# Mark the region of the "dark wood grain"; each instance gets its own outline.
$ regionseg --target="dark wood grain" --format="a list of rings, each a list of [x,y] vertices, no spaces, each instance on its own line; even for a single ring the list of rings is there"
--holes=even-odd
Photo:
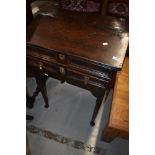
[[[121,69],[122,65],[128,44],[128,33],[119,33],[119,31],[123,31],[125,29],[120,21],[114,18],[109,17],[105,17],[97,14],[87,13],[84,14],[82,13],[63,11],[63,13],[59,13],[56,17],[42,17],[34,22],[34,26],[38,21],[38,25],[36,27],[35,32],[33,36],[27,40],[27,43],[40,46],[54,51],[58,51],[64,53],[66,53],[94,61],[116,68]],[[104,41],[109,44],[107,46],[103,46]],[[112,59],[113,56],[118,58],[118,61]],[[120,30],[118,31],[116,27]]]
[[[126,31],[124,23],[117,19],[105,16],[101,16],[93,13],[81,13],[65,11],[61,11],[51,17],[43,16],[38,16],[29,26],[27,32],[27,72],[30,73],[37,78],[46,76],[55,78],[63,82],[65,81],[69,83],[88,90],[96,97],[96,104],[91,121],[91,125],[95,125],[95,119],[105,94],[107,95],[107,90],[109,90],[114,80],[115,75],[118,69],[121,69],[125,54],[128,43],[128,34]],[[44,98],[46,105],[48,105],[47,95],[46,90],[46,82],[41,81],[37,83]],[[108,46],[103,46],[102,43],[104,42],[108,42]],[[114,55],[117,60],[112,59]],[[119,25],[119,30],[115,27]]]

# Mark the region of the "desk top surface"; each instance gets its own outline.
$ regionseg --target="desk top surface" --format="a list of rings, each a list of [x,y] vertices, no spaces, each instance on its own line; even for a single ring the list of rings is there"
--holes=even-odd
[[[33,21],[29,26],[27,30],[27,44],[35,45],[51,50],[80,57],[119,69],[123,67],[122,66],[125,55],[128,45],[128,34],[125,28],[125,23],[115,18],[106,16],[102,16],[98,14],[94,13],[83,13],[66,11],[62,11],[56,14],[51,14],[51,17],[47,16],[40,16],[33,20]]]

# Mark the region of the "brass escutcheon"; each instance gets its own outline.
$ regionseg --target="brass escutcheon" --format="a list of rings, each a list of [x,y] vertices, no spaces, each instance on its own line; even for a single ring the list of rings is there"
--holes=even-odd
[[[61,54],[58,55],[60,60],[65,60],[65,55]]]
[[[66,73],[65,68],[63,67],[59,67],[59,70],[61,74],[65,75]]]
[[[41,63],[39,63],[39,69],[42,70],[43,68],[43,64]]]

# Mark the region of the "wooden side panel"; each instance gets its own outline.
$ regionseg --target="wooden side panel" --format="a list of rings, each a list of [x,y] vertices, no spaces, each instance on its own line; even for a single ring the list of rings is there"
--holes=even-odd
[[[129,62],[128,58],[126,58],[124,63],[122,71],[119,72],[116,77],[116,82],[115,84],[113,98],[111,110],[108,124],[103,133],[103,140],[107,141],[111,141],[113,139],[118,136],[128,138],[129,126]]]

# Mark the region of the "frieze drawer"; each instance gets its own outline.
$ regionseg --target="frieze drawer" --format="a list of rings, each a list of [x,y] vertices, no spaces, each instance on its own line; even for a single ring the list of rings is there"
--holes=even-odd
[[[37,47],[27,46],[26,53],[27,51],[27,56],[36,58],[44,60],[50,62],[56,62],[57,60],[57,52],[48,50],[49,49],[44,49],[40,47]]]
[[[112,75],[110,71],[108,70],[110,69],[108,69],[103,66],[99,64],[97,64],[87,60],[87,61],[83,59],[74,57],[70,56],[72,57],[69,57],[70,66],[73,67],[78,70],[82,70],[87,73],[91,75],[98,76],[96,77],[101,77],[105,79],[110,80]]]
[[[90,86],[94,86],[99,88],[103,88],[104,89],[108,87],[109,83],[110,82],[99,78],[94,77],[86,74],[82,74],[82,73],[77,71],[68,69],[67,72],[67,79],[77,81],[82,83],[83,85],[88,86],[86,85]]]
[[[37,59],[31,59],[27,58],[27,64],[34,67],[35,69],[36,70],[40,72],[41,73],[48,73],[46,74],[50,73],[54,73],[58,74],[59,68],[60,67],[56,64],[52,63],[49,64],[44,62],[45,61],[40,61]]]

